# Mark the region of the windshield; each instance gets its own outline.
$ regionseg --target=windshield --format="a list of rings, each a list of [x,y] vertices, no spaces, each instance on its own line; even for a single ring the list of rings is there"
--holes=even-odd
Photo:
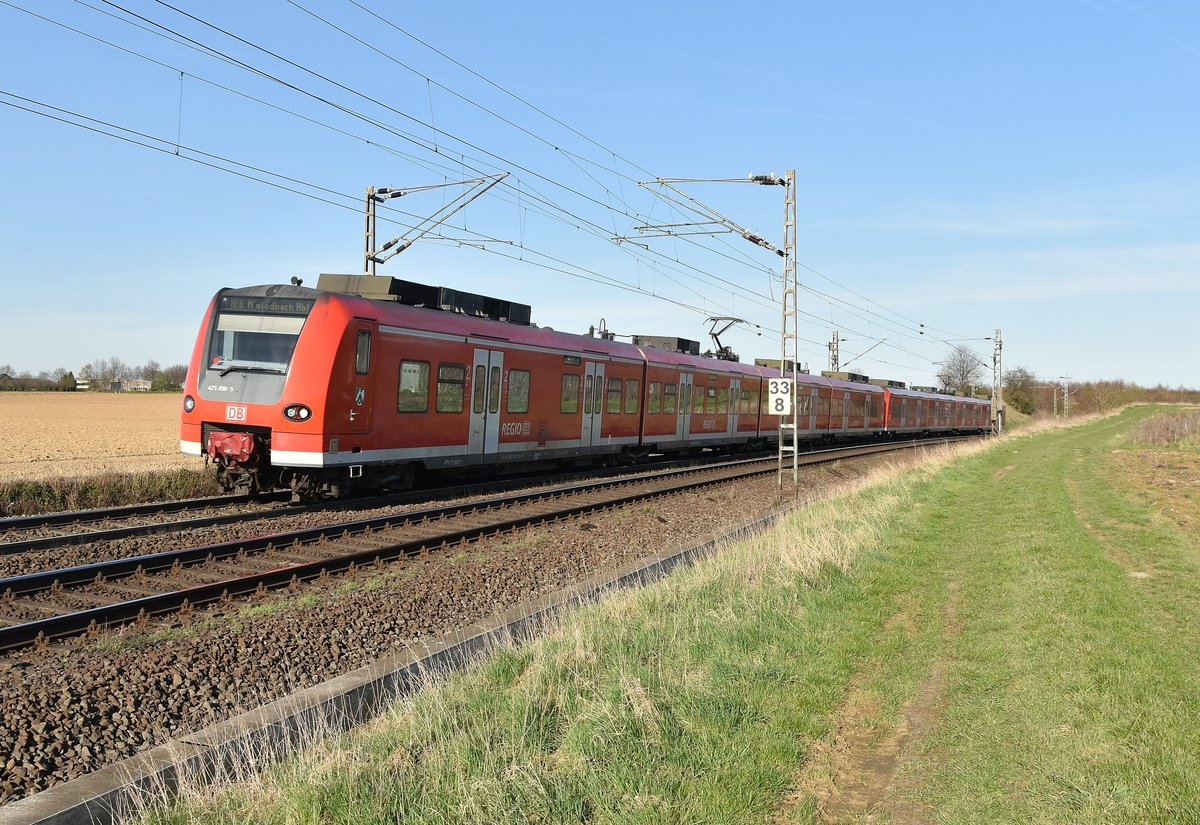
[[[307,313],[312,307],[312,301],[269,302],[262,299],[249,299],[229,296],[222,299],[210,345],[208,367],[223,372],[236,370],[286,372]]]

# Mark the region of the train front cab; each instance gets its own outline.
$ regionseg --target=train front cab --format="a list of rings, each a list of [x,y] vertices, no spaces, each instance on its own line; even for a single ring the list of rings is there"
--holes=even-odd
[[[262,478],[270,471],[279,433],[294,428],[303,431],[321,426],[326,395],[323,387],[315,396],[301,391],[298,398],[292,397],[296,388],[290,369],[300,347],[302,332],[322,293],[305,288],[275,285],[221,290],[211,303],[194,348],[185,387],[184,409],[181,418],[181,450],[187,454],[204,455],[218,466],[218,478],[226,489],[252,491],[273,486],[278,480]]]

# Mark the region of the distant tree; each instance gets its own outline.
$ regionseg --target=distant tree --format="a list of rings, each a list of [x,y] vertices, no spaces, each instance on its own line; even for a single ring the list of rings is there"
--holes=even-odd
[[[160,364],[155,360],[151,359],[137,371],[139,378],[153,382],[158,376],[160,372]]]
[[[1023,414],[1032,415],[1036,408],[1034,391],[1041,382],[1031,370],[1025,367],[1018,366],[1005,371],[1004,378],[1004,402],[1011,405]]]
[[[974,386],[981,383],[984,373],[984,365],[973,351],[966,347],[960,345],[955,347],[943,362],[937,376],[942,389],[957,395],[969,395],[973,390]]]
[[[163,368],[160,372],[161,377],[167,389],[177,390],[181,387],[186,378],[187,372],[187,365],[183,364],[178,364]]]
[[[72,372],[63,372],[59,369],[54,372],[62,372],[57,381],[57,389],[64,391],[75,391],[77,388],[77,382]]]

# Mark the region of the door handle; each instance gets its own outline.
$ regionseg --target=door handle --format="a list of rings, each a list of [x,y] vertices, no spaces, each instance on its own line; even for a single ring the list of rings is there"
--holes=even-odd
[[[352,423],[356,418],[358,414],[358,413],[353,410],[349,412],[349,418]]]

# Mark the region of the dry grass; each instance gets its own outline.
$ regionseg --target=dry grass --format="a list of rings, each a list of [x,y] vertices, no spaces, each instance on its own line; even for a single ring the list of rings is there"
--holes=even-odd
[[[0,481],[42,481],[103,475],[107,473],[202,469],[203,461],[179,453],[179,423],[181,398],[179,394],[42,393],[0,392]]]
[[[1137,443],[1154,446],[1167,446],[1200,447],[1200,409],[1192,408],[1184,410],[1161,414],[1147,420],[1132,431],[1132,440]]]

